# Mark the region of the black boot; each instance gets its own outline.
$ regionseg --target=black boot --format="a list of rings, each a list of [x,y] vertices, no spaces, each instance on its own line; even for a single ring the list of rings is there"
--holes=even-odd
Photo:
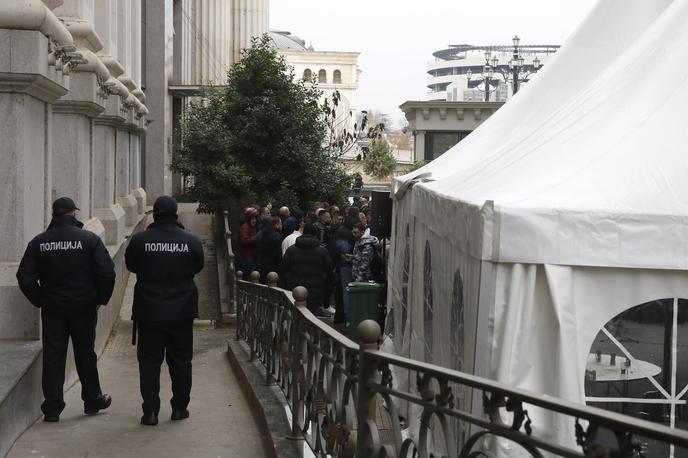
[[[154,412],[149,412],[142,415],[140,423],[143,425],[153,426],[158,424],[158,414]]]
[[[178,420],[182,420],[188,418],[189,418],[189,412],[186,408],[182,410],[173,410],[171,417],[171,420],[175,421]]]
[[[110,395],[106,394],[101,394],[96,400],[92,401],[88,401],[84,403],[84,413],[88,415],[92,415],[96,414],[101,410],[107,409],[111,404],[112,400]]]

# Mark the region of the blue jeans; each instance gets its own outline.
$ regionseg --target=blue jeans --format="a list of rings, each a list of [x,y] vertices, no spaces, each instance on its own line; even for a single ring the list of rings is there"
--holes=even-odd
[[[352,279],[352,265],[345,265],[340,267],[340,276],[342,289],[344,318],[347,323],[349,320],[349,296],[348,285]]]

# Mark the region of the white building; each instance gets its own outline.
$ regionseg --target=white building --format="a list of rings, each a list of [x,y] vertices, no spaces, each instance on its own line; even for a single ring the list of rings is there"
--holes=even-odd
[[[353,132],[357,111],[357,97],[359,73],[358,60],[359,52],[317,51],[311,46],[307,47],[305,41],[289,32],[279,31],[271,31],[270,35],[275,49],[284,56],[288,64],[294,68],[295,77],[307,81],[316,80],[319,88],[323,91],[323,97],[330,98],[336,89],[339,93],[341,98],[337,117],[340,121],[339,130],[347,129],[348,132]]]
[[[484,90],[484,72],[486,64],[486,57],[491,58],[489,63],[494,75],[490,79],[490,93],[489,101],[505,102],[512,94],[512,85],[504,80],[510,79],[513,71],[511,64],[514,53],[514,45],[487,45],[483,46],[463,45],[453,45],[433,53],[434,59],[427,64],[427,100],[467,101],[486,101]],[[519,45],[518,50],[522,60],[522,77],[527,78],[538,70],[558,49],[558,45]],[[493,59],[497,59],[497,65],[492,64]]]

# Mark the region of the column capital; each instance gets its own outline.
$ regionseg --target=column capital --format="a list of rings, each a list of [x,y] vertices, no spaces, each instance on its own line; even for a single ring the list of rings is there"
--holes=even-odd
[[[95,117],[102,113],[105,109],[105,101],[99,88],[96,75],[92,73],[80,72],[75,72],[70,75],[70,90],[68,94],[54,104],[54,113],[71,113],[82,114],[91,117]]]

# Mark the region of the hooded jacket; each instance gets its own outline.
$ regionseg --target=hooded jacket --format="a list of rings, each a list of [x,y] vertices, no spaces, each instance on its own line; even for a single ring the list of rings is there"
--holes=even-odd
[[[240,226],[239,249],[238,256],[240,260],[248,260],[255,261],[256,257],[256,252],[257,220],[256,222],[256,226],[251,226],[250,221],[257,216],[257,212],[253,211],[246,212],[244,223]]]
[[[115,283],[115,275],[114,264],[101,239],[94,233],[83,229],[83,224],[71,216],[64,215],[53,219],[46,231],[35,237],[28,245],[21,261],[16,275],[21,290],[34,306],[59,309],[63,311],[74,311],[106,304],[110,299]]]
[[[141,322],[190,320],[198,317],[198,292],[193,278],[204,268],[204,256],[202,244],[199,238],[185,230],[183,226],[174,219],[163,219],[148,226],[147,230],[134,235],[131,239],[125,253],[125,260],[127,268],[138,276],[134,292],[133,320]]]
[[[305,286],[308,291],[308,308],[317,308],[324,304],[326,291],[332,279],[332,262],[328,251],[321,246],[318,238],[310,235],[302,235],[296,239],[295,244],[287,250],[280,266],[280,275],[283,286],[290,291],[297,286]]]
[[[375,252],[379,246],[379,242],[377,238],[371,235],[364,235],[354,244],[353,254],[352,277],[353,281],[365,281],[374,280],[373,277],[370,266],[374,256]]]

